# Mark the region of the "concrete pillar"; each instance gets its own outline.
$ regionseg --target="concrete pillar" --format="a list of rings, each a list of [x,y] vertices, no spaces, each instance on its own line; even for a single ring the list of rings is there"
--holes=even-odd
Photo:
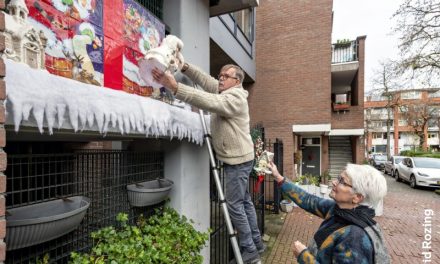
[[[205,0],[164,0],[164,22],[170,29],[170,33],[179,37],[184,42],[184,46],[182,53],[186,61],[196,65],[202,69],[209,73],[210,63],[209,58],[210,52],[210,48],[209,44],[210,40],[209,27],[209,1]]]
[[[210,180],[209,161],[209,156],[206,146],[202,147],[194,144],[189,143],[184,140],[180,142],[175,141],[164,144],[165,156],[165,162],[164,175],[166,179],[170,179],[174,182],[174,186],[170,194],[171,207],[188,218],[194,220],[196,229],[200,231],[206,232],[210,226],[210,191],[209,184]],[[209,244],[202,252],[204,263],[209,263]]]
[[[197,230],[206,231],[210,227],[209,170],[209,159],[206,147],[202,147],[188,143],[184,140],[178,144],[171,144],[167,149],[165,156],[165,177],[174,181],[175,185],[171,193],[171,206],[180,213],[195,221]],[[185,43],[182,52],[186,62],[196,65],[209,74],[210,64],[209,1],[207,0],[164,0],[164,22],[169,27],[170,33],[180,38]],[[204,263],[209,263],[209,246],[203,250]],[[184,83],[191,85],[190,81],[178,75],[176,79]]]

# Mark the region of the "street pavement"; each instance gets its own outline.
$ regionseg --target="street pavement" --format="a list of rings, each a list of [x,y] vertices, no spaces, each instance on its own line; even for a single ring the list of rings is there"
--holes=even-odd
[[[384,214],[375,218],[382,227],[384,237],[393,263],[413,264],[418,263],[432,263],[440,264],[440,195],[435,194],[432,189],[411,189],[407,183],[397,182],[387,174],[388,193],[384,200]],[[267,231],[273,228],[268,234],[272,236],[268,243],[268,249],[262,257],[263,263],[283,264],[297,263],[292,252],[292,245],[297,239],[307,245],[323,220],[296,207],[292,212],[287,214],[271,215],[266,221]],[[424,242],[427,249],[423,249]]]

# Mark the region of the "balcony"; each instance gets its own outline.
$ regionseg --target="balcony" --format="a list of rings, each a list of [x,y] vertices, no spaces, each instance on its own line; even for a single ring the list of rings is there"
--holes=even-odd
[[[332,87],[346,87],[350,85],[357,72],[359,68],[358,53],[359,51],[358,46],[358,40],[348,42],[332,44],[332,62],[331,66],[332,78]]]
[[[332,64],[346,63],[359,61],[358,60],[358,43],[356,40],[348,42],[336,43],[332,44]]]
[[[210,17],[213,17],[218,16],[224,14],[231,13],[240,10],[256,7],[259,5],[259,0],[244,0],[240,1],[232,0],[211,0],[209,1],[210,7]]]
[[[225,14],[215,17],[211,17],[209,25],[210,29],[210,60],[211,64],[210,71],[212,73],[218,73],[223,65],[228,64],[237,64],[245,71],[246,75],[244,82],[254,82],[256,77],[255,52],[255,39],[254,35],[255,31],[255,8],[251,8],[232,13]]]

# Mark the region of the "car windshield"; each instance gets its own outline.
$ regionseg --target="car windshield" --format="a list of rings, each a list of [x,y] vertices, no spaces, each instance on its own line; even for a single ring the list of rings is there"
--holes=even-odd
[[[404,158],[395,158],[395,162],[396,164],[401,162],[403,159]]]
[[[436,159],[432,158],[433,159],[421,158],[415,158],[414,160],[416,167],[421,168],[435,168],[440,169],[440,159]]]
[[[378,155],[374,157],[375,160],[382,161],[386,161],[387,157],[384,155]]]

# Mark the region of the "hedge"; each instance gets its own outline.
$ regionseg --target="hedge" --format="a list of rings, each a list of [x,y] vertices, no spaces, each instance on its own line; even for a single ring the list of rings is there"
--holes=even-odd
[[[440,160],[440,153],[425,152],[409,150],[408,150],[400,152],[402,153],[399,154],[403,156],[416,157],[424,157],[439,158]]]

